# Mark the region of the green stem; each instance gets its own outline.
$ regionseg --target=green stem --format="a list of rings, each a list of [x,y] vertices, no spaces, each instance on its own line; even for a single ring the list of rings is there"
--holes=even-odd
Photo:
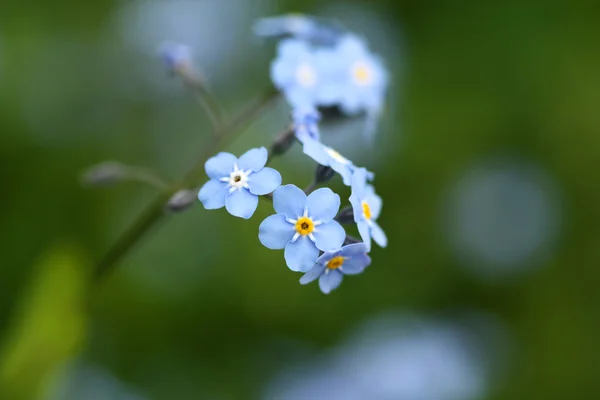
[[[117,264],[161,218],[165,217],[164,209],[165,205],[174,193],[183,188],[195,186],[196,177],[202,171],[207,158],[220,148],[229,143],[236,133],[240,133],[277,98],[277,91],[270,90],[247,108],[234,120],[227,126],[218,131],[215,137],[186,175],[182,178],[180,182],[164,192],[145,208],[141,214],[134,222],[118,239],[98,263],[94,272],[94,279],[99,280],[108,274]]]
[[[203,83],[201,79],[192,71],[190,71],[181,75],[183,82],[187,86],[193,91],[198,102],[205,111],[209,118],[216,134],[221,128],[227,124],[227,120],[224,112],[215,98]]]

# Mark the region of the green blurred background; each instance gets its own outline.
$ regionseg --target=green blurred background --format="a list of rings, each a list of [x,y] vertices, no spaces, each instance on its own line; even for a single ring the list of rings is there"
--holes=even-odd
[[[597,399],[600,367],[599,334],[600,187],[596,175],[600,164],[600,6],[588,1],[410,1],[208,0],[186,1],[4,1],[0,7],[0,150],[2,245],[0,292],[0,399],[264,399],[278,373],[301,363],[309,365],[335,352],[360,327],[382,314],[447,322],[476,333],[484,344],[475,369],[486,372],[483,387],[472,397],[486,399]],[[377,174],[376,186],[385,203],[380,222],[389,237],[389,248],[372,250],[373,265],[361,276],[347,278],[339,289],[325,297],[315,284],[303,287],[285,266],[282,253],[262,248],[257,237],[258,224],[273,211],[265,202],[249,222],[231,217],[224,210],[207,212],[199,205],[156,226],[101,284],[88,287],[89,272],[115,239],[156,195],[156,190],[134,182],[105,190],[82,187],[78,174],[90,165],[109,159],[152,168],[171,181],[180,177],[210,140],[210,123],[189,92],[163,71],[154,51],[163,40],[182,40],[195,48],[197,62],[217,96],[231,114],[270,86],[268,67],[275,48],[250,36],[254,19],[294,11],[333,17],[369,38],[372,49],[385,58],[393,78],[387,108],[372,146],[362,140],[360,125],[324,126],[324,140]],[[227,149],[238,154],[251,147],[266,145],[288,121],[289,108],[280,100]],[[287,182],[303,186],[310,181],[314,166],[296,148],[273,164]],[[337,178],[331,185],[344,199],[347,190]]]

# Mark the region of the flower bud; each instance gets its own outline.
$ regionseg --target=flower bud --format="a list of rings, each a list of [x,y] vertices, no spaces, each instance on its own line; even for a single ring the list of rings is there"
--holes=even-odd
[[[165,42],[160,47],[158,53],[159,57],[169,72],[174,73],[182,73],[191,70],[193,65],[192,56],[192,51],[190,47],[184,44],[173,42]]]
[[[335,220],[341,224],[351,224],[355,222],[354,220],[353,207],[349,206],[343,209],[339,212],[335,218]]]
[[[295,140],[294,132],[292,129],[288,129],[276,137],[272,144],[271,149],[271,155],[281,155],[285,153],[293,144]]]
[[[183,211],[188,208],[196,201],[197,195],[197,190],[190,190],[184,189],[177,192],[171,197],[166,206],[168,210],[175,212],[179,212]]]
[[[335,174],[336,173],[331,167],[318,164],[316,168],[315,175],[315,181],[318,183],[324,183],[330,180]]]
[[[121,181],[126,177],[127,169],[123,164],[115,161],[107,161],[88,168],[82,175],[82,183],[90,185],[103,187],[112,185]]]

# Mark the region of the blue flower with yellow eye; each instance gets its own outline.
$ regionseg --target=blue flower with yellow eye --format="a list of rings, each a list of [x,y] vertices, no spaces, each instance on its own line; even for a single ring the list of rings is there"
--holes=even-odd
[[[311,106],[312,107],[302,107],[294,109],[292,113],[293,127],[296,138],[301,142],[308,138],[318,141],[320,138],[318,123],[320,120],[320,114],[317,109]]]
[[[368,171],[363,168],[357,168],[354,172],[352,179],[351,194],[349,199],[353,209],[354,219],[356,223],[361,237],[369,252],[371,248],[371,238],[381,247],[387,247],[387,238],[385,233],[376,221],[380,214],[382,207],[382,199],[375,192],[373,186],[367,183],[368,175]]]
[[[346,237],[343,227],[334,219],[339,209],[340,203],[340,197],[328,188],[317,189],[308,196],[300,189],[293,185],[285,185],[278,188],[273,194],[273,205],[277,214],[269,216],[259,226],[259,240],[266,247],[270,249],[284,249],[284,255],[288,268],[294,271],[306,272],[312,268],[319,255],[320,251],[330,252],[340,249]]]
[[[228,212],[234,216],[246,219],[250,218],[257,208],[259,195],[265,195],[272,192],[281,185],[281,176],[278,171],[265,166],[268,156],[266,148],[262,147],[249,150],[238,159],[233,154],[222,152],[207,160],[205,167],[206,172],[210,179],[199,191],[198,197],[206,209],[218,209],[225,206]]]
[[[329,57],[330,62],[324,62],[322,71],[323,81],[329,82],[328,93],[347,115],[354,115],[364,112],[372,116],[380,113],[383,107],[385,94],[388,84],[388,73],[379,57],[370,52],[365,41],[355,34],[345,34],[340,39],[335,48],[331,50]]]
[[[281,38],[292,37],[319,44],[330,45],[336,42],[342,33],[342,28],[315,16],[292,13],[283,15],[261,18],[257,20],[253,27],[254,34],[259,37],[281,39]]]
[[[333,252],[326,252],[317,259],[313,268],[304,275],[300,280],[300,284],[307,284],[319,278],[319,287],[324,294],[327,294],[338,287],[341,283],[344,275],[354,275],[362,273],[366,267],[370,265],[371,260],[367,253],[367,249],[364,243],[355,243],[344,246],[340,250]]]

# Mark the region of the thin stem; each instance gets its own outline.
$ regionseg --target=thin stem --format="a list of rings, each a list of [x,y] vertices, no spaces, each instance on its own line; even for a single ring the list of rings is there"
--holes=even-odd
[[[315,181],[314,181],[304,189],[304,191],[307,195],[311,193],[318,187],[319,183],[318,183]]]
[[[128,167],[125,172],[125,178],[131,181],[136,181],[148,184],[161,190],[169,190],[169,184],[153,172],[152,171],[142,167]]]
[[[145,208],[140,215],[134,222],[119,238],[103,257],[95,269],[94,279],[99,280],[108,274],[122,258],[161,218],[166,216],[164,209],[165,205],[174,193],[183,188],[194,186],[195,178],[203,168],[206,159],[238,133],[242,133],[249,123],[270,105],[277,97],[277,92],[271,89],[241,113],[232,123],[220,130],[215,138],[180,182],[164,192]]]
[[[202,82],[202,80],[192,71],[181,75],[185,85],[193,91],[198,102],[205,111],[208,116],[215,131],[216,134],[220,128],[226,125],[227,121],[224,112],[215,98]]]

